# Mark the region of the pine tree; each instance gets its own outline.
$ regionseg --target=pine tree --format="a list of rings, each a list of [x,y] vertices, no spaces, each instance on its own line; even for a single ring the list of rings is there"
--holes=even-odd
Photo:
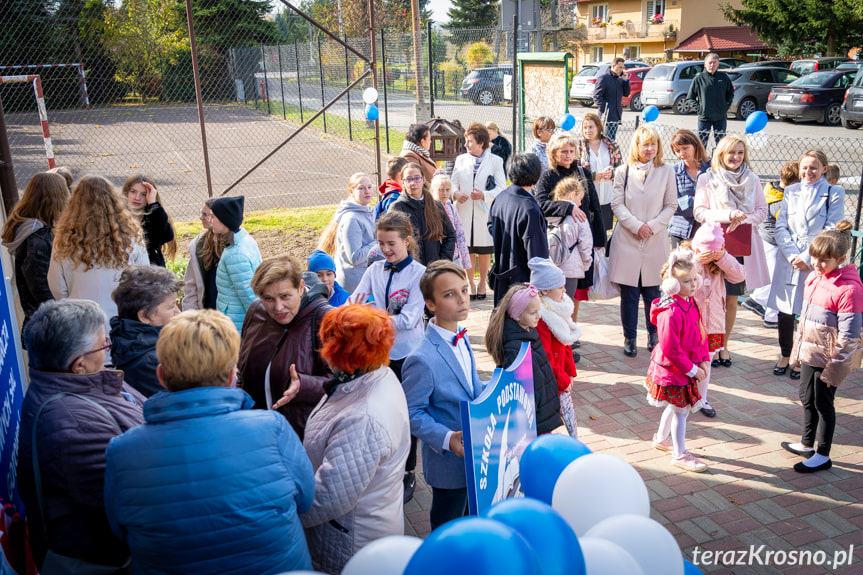
[[[220,56],[225,57],[231,48],[266,43],[276,44],[280,36],[276,24],[266,18],[270,10],[270,6],[268,0],[193,0],[192,7],[194,18],[195,33],[198,44],[208,45],[215,49]]]
[[[462,28],[487,28],[495,26],[498,22],[499,10],[499,2],[496,0],[453,0],[452,6],[447,13],[451,21],[444,27],[453,29]]]

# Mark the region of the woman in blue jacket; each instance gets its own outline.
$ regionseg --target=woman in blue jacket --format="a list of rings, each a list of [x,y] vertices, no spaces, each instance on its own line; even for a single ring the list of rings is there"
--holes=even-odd
[[[129,545],[134,573],[201,575],[270,575],[297,570],[311,570],[311,559],[299,515],[310,508],[314,499],[315,478],[312,466],[296,433],[282,415],[275,411],[252,410],[253,399],[234,385],[240,337],[228,319],[214,310],[191,310],[178,315],[162,328],[156,351],[160,363],[156,373],[167,391],[149,398],[144,409],[145,423],[111,442],[106,452],[105,493],[106,513],[114,534]],[[298,380],[288,389],[288,400],[300,390]]]
[[[216,274],[217,295],[216,309],[226,315],[232,320],[238,331],[241,331],[246,312],[256,297],[250,283],[255,271],[262,260],[257,244],[245,229],[241,228],[244,209],[244,196],[218,198],[212,204],[212,231],[223,239],[227,246],[221,255]]]

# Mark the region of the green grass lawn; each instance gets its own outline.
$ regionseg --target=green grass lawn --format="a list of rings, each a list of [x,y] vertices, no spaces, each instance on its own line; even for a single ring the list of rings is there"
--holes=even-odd
[[[285,208],[252,212],[245,215],[243,223],[243,227],[251,233],[258,231],[298,229],[313,229],[319,232],[323,230],[330,221],[338,206],[330,206],[299,208]],[[175,232],[178,237],[192,237],[203,231],[199,220],[174,223]]]

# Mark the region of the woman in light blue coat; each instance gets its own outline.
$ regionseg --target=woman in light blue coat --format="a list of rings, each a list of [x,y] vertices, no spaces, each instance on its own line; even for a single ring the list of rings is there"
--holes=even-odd
[[[227,246],[222,253],[218,266],[216,276],[217,294],[216,309],[228,316],[240,332],[247,309],[257,297],[250,284],[255,271],[262,260],[257,244],[245,229],[241,228],[244,206],[244,196],[221,198],[214,201],[211,207],[212,215],[212,232],[226,239]]]
[[[811,270],[809,246],[814,238],[823,230],[833,228],[843,218],[845,191],[841,186],[828,184],[823,176],[829,161],[823,151],[817,149],[807,151],[800,159],[799,166],[801,181],[786,188],[776,219],[775,237],[778,249],[768,302],[768,307],[779,310],[778,333],[781,357],[774,368],[774,374],[783,376],[788,367],[794,336],[794,315],[801,312],[805,282]],[[800,379],[799,366],[792,366],[791,379]]]

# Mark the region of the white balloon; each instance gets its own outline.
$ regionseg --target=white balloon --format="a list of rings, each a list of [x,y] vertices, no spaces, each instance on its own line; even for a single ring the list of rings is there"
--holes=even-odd
[[[422,543],[421,539],[410,536],[389,536],[374,541],[361,549],[349,560],[340,575],[402,575],[412,556]]]
[[[684,566],[682,554],[676,541],[667,529],[653,519],[639,515],[616,515],[597,524],[586,533],[586,538],[601,538],[618,545],[628,552],[641,568],[645,575],[684,575]]]
[[[586,568],[586,575],[644,575],[639,565],[629,553],[618,545],[604,539],[584,537],[578,539],[583,554]]]
[[[650,503],[648,491],[638,472],[629,464],[621,458],[606,453],[591,453],[578,458],[567,466],[558,478],[553,491],[552,507],[564,517],[579,538],[592,527],[607,518],[622,514],[636,514],[649,518],[650,510]]]
[[[378,96],[378,92],[374,87],[369,87],[364,90],[362,97],[364,102],[368,104],[372,104],[377,101]]]
[[[769,141],[768,135],[762,131],[755,133],[746,135],[747,144],[753,149],[762,149],[768,145]]]

